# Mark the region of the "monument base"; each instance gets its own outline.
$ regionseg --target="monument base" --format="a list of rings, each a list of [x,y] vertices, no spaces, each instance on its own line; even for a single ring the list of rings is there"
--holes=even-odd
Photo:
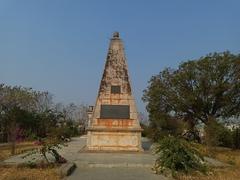
[[[101,129],[97,128],[99,129],[91,129],[88,131],[87,138],[87,150],[91,151],[132,151],[139,152],[143,151],[142,147],[141,146],[141,133],[142,129],[122,130],[124,129],[111,129],[109,132],[109,129]]]

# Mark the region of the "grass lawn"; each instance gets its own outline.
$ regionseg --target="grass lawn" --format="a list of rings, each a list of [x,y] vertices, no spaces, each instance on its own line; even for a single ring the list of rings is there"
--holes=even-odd
[[[17,167],[0,167],[0,180],[37,180],[35,179],[42,180],[55,180],[60,179],[60,177],[57,173],[57,167],[39,168]],[[35,146],[33,142],[23,142],[16,145],[16,154],[20,154],[27,151],[40,147],[36,145]],[[11,152],[10,145],[2,146],[0,146],[0,162],[4,160],[11,156]]]
[[[182,180],[239,180],[240,178],[240,150],[233,150],[225,148],[214,148],[208,149],[204,147],[202,147],[203,153],[206,155],[210,155],[210,156],[219,160],[226,163],[231,164],[231,166],[230,167],[220,168],[212,168],[208,171],[207,175],[196,173],[188,175],[179,175],[177,178],[177,179]]]

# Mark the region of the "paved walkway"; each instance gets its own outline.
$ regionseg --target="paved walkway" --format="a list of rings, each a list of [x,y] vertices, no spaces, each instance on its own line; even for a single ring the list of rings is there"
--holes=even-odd
[[[115,153],[97,153],[80,151],[86,146],[86,136],[77,137],[71,139],[73,140],[67,144],[69,145],[59,150],[59,153],[70,162],[76,162],[77,167],[71,176],[66,179],[73,180],[105,180],[109,179],[120,180],[145,180],[143,179],[152,180],[162,180],[167,179],[160,175],[156,175],[150,170],[154,163],[155,157],[149,152],[151,151],[146,151],[142,153],[119,153],[121,152]],[[24,155],[18,155],[4,161],[6,162],[4,163],[15,164],[27,162],[34,157],[32,156],[24,159],[21,157]],[[149,140],[143,138],[143,147],[148,150],[150,146]],[[43,157],[35,154],[34,159],[39,160]],[[48,156],[51,160],[54,157]]]
[[[119,180],[163,180],[168,179],[160,175],[153,174],[151,168],[156,158],[149,152],[143,153],[94,153],[78,152],[74,160],[77,166],[76,170],[74,171],[72,175],[68,177],[68,180],[106,180],[110,179]],[[86,142],[86,137],[81,137],[83,138],[76,140],[79,142],[78,145],[81,144],[85,146]],[[150,145],[146,139],[143,139],[143,144],[145,149],[148,149]]]
[[[97,167],[99,168],[91,168],[85,167],[87,168],[81,167],[77,167],[77,168],[72,175],[68,177],[68,180],[166,180],[168,179],[160,175],[153,174],[149,168],[141,168],[134,167],[128,168],[124,167],[110,168]]]

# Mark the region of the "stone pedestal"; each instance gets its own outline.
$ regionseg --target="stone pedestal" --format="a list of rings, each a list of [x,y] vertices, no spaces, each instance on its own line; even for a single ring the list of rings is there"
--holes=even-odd
[[[117,131],[107,132],[106,130],[100,131],[95,130],[97,129],[93,129],[93,131],[89,131],[88,134],[89,137],[88,142],[88,149],[90,150],[94,150],[113,151],[141,151],[141,140],[140,142],[141,137],[141,133],[138,132],[140,131],[125,131],[127,132],[120,131],[120,132],[116,130]]]

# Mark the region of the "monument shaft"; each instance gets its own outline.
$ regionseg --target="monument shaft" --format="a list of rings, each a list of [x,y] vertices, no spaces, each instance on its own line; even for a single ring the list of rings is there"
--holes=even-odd
[[[104,70],[95,106],[92,112],[89,113],[89,119],[87,139],[87,150],[120,151],[142,151],[141,142],[141,128],[138,119],[138,115],[136,107],[134,98],[132,94],[131,87],[129,79],[128,71],[124,49],[123,43],[119,37],[119,33],[114,33],[110,43]]]

